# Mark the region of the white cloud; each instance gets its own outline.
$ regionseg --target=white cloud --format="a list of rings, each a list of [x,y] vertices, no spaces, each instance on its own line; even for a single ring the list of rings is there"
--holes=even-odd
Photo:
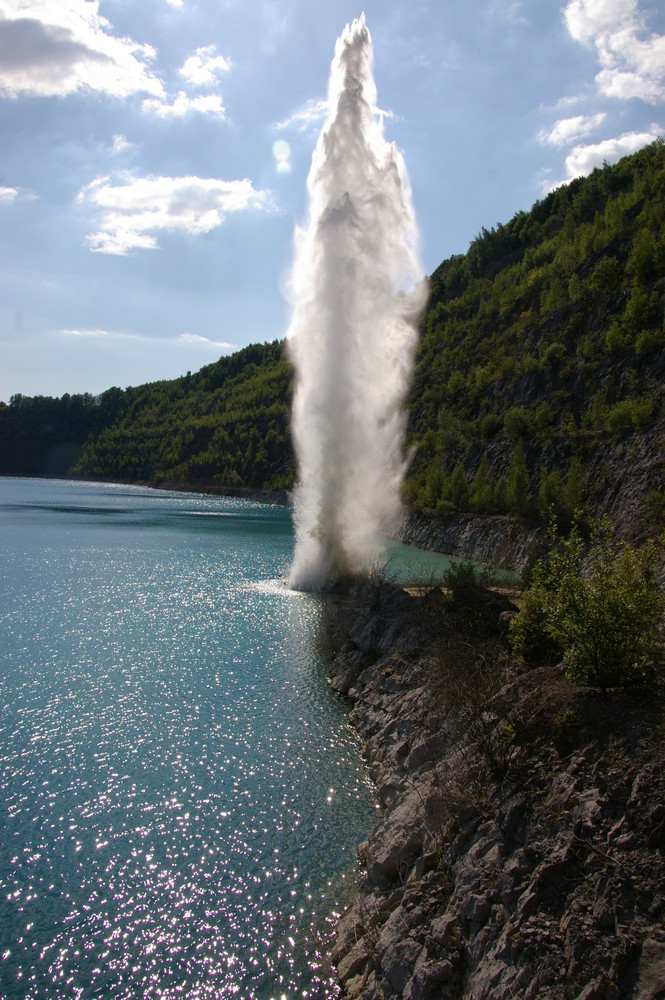
[[[78,194],[79,203],[90,203],[103,211],[100,229],[85,239],[91,251],[115,255],[126,255],[140,249],[157,249],[158,243],[156,233],[163,231],[179,231],[195,235],[206,233],[221,225],[228,214],[254,210],[265,211],[274,210],[268,191],[254,189],[249,179],[227,181],[195,177],[170,177],[150,176],[143,178],[127,177],[123,183],[113,184],[109,177],[98,177]]]
[[[177,337],[177,341],[181,344],[188,345],[196,345],[202,347],[212,347],[216,349],[229,350],[235,350],[236,346],[228,342],[224,342],[214,341],[206,337],[187,332],[181,334]]]
[[[579,115],[564,119],[558,119],[550,130],[542,130],[538,135],[538,139],[541,144],[562,147],[576,141],[589,134],[601,125],[606,117],[605,113],[599,113],[594,115]]]
[[[556,103],[556,108],[561,109],[573,107],[581,103],[585,98],[581,95],[568,95],[558,99]]]
[[[657,138],[661,131],[654,128],[651,133],[637,132],[629,132],[615,138],[608,139],[592,145],[576,145],[566,158],[567,180],[589,174],[594,168],[602,166],[604,162],[613,163],[625,156],[634,153]]]
[[[118,38],[109,33],[110,22],[99,14],[99,0],[0,0],[0,96],[14,98],[22,94],[46,97],[67,95],[79,91],[96,91],[123,98],[136,93],[164,94],[161,82],[147,67],[155,53],[151,46],[138,43],[129,38]]]
[[[328,102],[324,100],[315,101],[310,99],[308,102],[286,119],[278,122],[276,127],[281,130],[296,125],[302,132],[312,125],[318,124],[326,119],[328,112]]]
[[[0,204],[8,204],[14,201],[19,196],[19,189],[12,187],[0,187]]]
[[[63,336],[86,340],[123,341],[145,341],[152,344],[159,343],[188,347],[193,346],[217,350],[235,350],[236,346],[228,342],[213,340],[207,337],[188,332],[181,334],[174,338],[119,331],[114,331],[98,328],[63,328],[58,332]]]
[[[133,335],[124,333],[111,332],[103,329],[70,329],[61,329],[60,333],[65,336],[72,337],[90,339],[103,339],[108,338],[131,339],[135,339]]]
[[[230,62],[221,55],[215,55],[215,45],[196,48],[194,54],[187,59],[179,72],[191,84],[198,87],[213,86],[217,81],[220,74],[228,72],[230,68]]]
[[[135,144],[131,143],[123,134],[114,134],[112,138],[111,150],[113,154],[120,155],[134,148]]]
[[[638,98],[649,103],[655,103],[665,98],[665,36],[648,31],[645,17],[639,9],[638,0],[570,0],[563,11],[565,22],[572,37],[582,43],[596,48],[601,68],[596,77],[596,84],[603,95],[623,100]]]
[[[176,8],[183,8],[184,4],[183,0],[166,0],[167,4]]]
[[[156,99],[152,98],[144,100],[142,107],[143,111],[155,114],[158,118],[180,118],[191,112],[206,114],[225,120],[226,114],[220,94],[209,94],[191,98],[185,92],[181,90],[171,103],[165,99]]]
[[[617,137],[586,145],[580,144],[574,147],[565,159],[566,175],[563,179],[553,181],[551,167],[541,171],[540,188],[543,195],[579,176],[586,176],[596,168],[602,167],[605,163],[610,164],[617,162],[622,157],[636,152],[662,135],[662,129],[655,125],[650,132],[629,132]]]

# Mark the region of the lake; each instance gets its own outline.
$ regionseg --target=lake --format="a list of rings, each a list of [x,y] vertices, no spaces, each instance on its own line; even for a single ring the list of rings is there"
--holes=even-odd
[[[256,998],[335,997],[338,991],[325,957],[325,932],[351,891],[356,847],[376,820],[376,802],[348,717],[348,707],[326,684],[326,608],[321,598],[290,592],[282,582],[293,551],[291,512],[281,507],[230,499],[114,485],[5,478],[0,480],[0,990],[2,998]]]

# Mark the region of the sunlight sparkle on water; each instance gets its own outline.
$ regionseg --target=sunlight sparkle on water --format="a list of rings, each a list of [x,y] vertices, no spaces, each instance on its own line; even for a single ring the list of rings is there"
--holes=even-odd
[[[15,996],[17,981],[26,1000],[84,997],[210,998],[235,995],[254,1000],[337,995],[318,942],[347,891],[342,875],[354,863],[355,845],[365,837],[376,804],[341,702],[329,691],[315,636],[321,627],[318,601],[290,594],[278,577],[292,547],[289,512],[231,501],[80,484],[15,482],[0,484],[0,509],[4,562],[0,588],[0,697],[6,707],[0,773],[6,830],[0,848],[0,996]],[[195,517],[198,503],[203,511],[226,505],[229,517]]]

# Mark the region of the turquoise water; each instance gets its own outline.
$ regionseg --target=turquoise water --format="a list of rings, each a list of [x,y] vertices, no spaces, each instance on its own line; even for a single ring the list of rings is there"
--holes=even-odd
[[[293,550],[290,512],[281,508],[233,500],[120,486],[0,478],[0,995],[4,998],[256,998],[335,997],[336,991],[319,936],[349,891],[356,846],[376,819],[376,805],[343,702],[329,690],[325,678],[326,612],[316,596],[290,593],[281,582]]]

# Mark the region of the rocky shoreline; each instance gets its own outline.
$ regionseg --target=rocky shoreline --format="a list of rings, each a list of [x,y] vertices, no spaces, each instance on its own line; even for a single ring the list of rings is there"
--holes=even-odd
[[[511,601],[486,591],[471,606],[459,607],[437,589],[418,596],[385,584],[357,594],[356,617],[330,669],[330,684],[354,702],[351,721],[358,732],[383,809],[382,818],[358,852],[360,872],[357,897],[339,921],[333,955],[344,998],[507,1000],[514,997],[553,1000],[654,1000],[665,997],[665,765],[663,706],[661,700],[634,701],[571,686],[559,666],[529,670],[510,660],[505,639]]]
[[[531,524],[506,515],[483,515],[453,512],[436,517],[412,513],[406,515],[398,533],[399,540],[419,548],[440,552],[502,570],[522,572],[532,557],[543,552],[547,538],[547,531],[543,525]]]

